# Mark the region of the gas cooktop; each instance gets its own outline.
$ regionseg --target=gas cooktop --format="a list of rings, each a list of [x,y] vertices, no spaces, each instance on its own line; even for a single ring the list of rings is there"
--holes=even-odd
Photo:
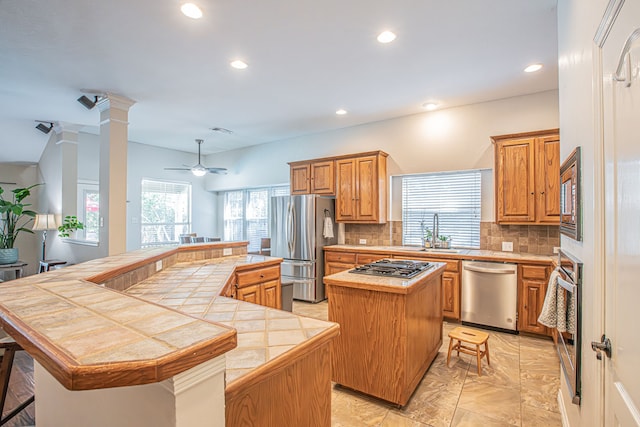
[[[372,263],[359,266],[354,269],[349,271],[350,273],[401,278],[411,278],[433,267],[433,263],[410,260],[396,260],[384,259]]]

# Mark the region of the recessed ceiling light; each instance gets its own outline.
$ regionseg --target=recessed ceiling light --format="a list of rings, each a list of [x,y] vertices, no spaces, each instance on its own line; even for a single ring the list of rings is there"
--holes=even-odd
[[[427,102],[429,103],[425,103],[421,106],[424,106],[422,107],[429,111],[435,110],[438,106],[438,104],[431,102]]]
[[[528,73],[539,71],[542,67],[542,64],[532,64],[525,68],[524,71]]]
[[[336,112],[337,115],[343,115],[347,114],[347,111],[344,109],[338,109]]]
[[[181,10],[184,15],[190,18],[195,19],[200,19],[203,15],[202,10],[196,5],[192,3],[186,3],[181,6]]]
[[[390,31],[384,31],[377,36],[377,40],[381,43],[389,43],[395,40],[397,35]]]
[[[240,69],[246,69],[248,66],[248,64],[241,60],[235,60],[230,63],[230,64],[233,68]]]

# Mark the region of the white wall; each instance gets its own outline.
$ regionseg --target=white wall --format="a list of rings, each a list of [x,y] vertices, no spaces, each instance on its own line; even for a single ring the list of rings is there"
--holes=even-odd
[[[558,128],[558,91],[549,91],[530,95],[517,97],[424,113],[265,144],[208,156],[205,164],[230,168],[227,176],[211,175],[207,177],[207,190],[214,191],[280,184],[289,182],[289,167],[287,162],[376,150],[383,150],[389,154],[388,170],[391,175],[483,168],[493,169],[494,157],[490,136],[554,128]],[[493,174],[488,171],[483,173],[483,221],[494,220]],[[394,196],[390,208],[390,219],[398,219],[399,199]],[[221,217],[217,227],[222,227]],[[396,196],[399,191],[392,191]]]
[[[584,263],[582,293],[582,401],[580,406],[571,404],[566,382],[562,374],[561,394],[570,426],[599,425],[601,404],[601,364],[596,359],[590,347],[590,340],[600,338],[603,324],[601,291],[602,283],[598,278],[604,268],[602,258],[597,255],[603,243],[599,227],[602,206],[595,191],[595,183],[599,178],[600,161],[597,157],[598,141],[595,125],[596,120],[594,108],[594,44],[593,39],[608,2],[604,0],[585,2],[577,0],[560,0],[558,5],[559,79],[559,99],[561,142],[561,158],[566,158],[577,145],[582,146],[582,196],[583,238],[580,243],[561,235],[561,246],[580,259]]]
[[[37,165],[28,165],[0,164],[0,182],[4,182],[15,183],[15,185],[7,184],[0,184],[4,191],[2,196],[6,200],[12,200],[12,195],[11,191],[17,188],[24,188],[42,182],[39,177],[38,172]],[[24,269],[24,275],[35,274],[38,270],[41,248],[42,236],[41,232],[35,232],[31,234],[27,232],[21,232],[16,240],[14,247],[18,248],[19,259],[29,264]],[[40,200],[41,195],[45,190],[42,185],[31,190],[31,196],[24,200],[23,203],[29,203],[33,205],[26,208],[41,213]],[[7,279],[13,278],[12,273],[7,273]],[[32,220],[26,228],[31,228],[33,224]],[[23,224],[22,220],[19,224]]]

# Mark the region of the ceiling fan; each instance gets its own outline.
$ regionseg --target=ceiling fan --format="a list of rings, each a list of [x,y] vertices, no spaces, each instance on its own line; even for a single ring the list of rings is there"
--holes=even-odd
[[[207,172],[217,174],[227,174],[227,168],[206,167],[201,164],[201,145],[204,141],[201,139],[197,139],[195,140],[198,145],[198,163],[191,167],[186,166],[181,168],[163,168],[166,170],[173,170],[190,171],[196,176],[204,176]]]

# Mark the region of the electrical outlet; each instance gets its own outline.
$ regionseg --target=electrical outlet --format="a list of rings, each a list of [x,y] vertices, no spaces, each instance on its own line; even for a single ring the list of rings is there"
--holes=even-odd
[[[359,239],[359,244],[364,245],[366,245],[367,241],[366,239]]]
[[[162,270],[163,264],[162,260],[158,260],[157,262],[156,260],[156,271],[158,271]]]
[[[223,248],[223,256],[228,256],[232,255],[232,248]]]
[[[560,249],[560,247],[553,247],[553,252],[554,254],[558,254]]]
[[[514,252],[513,251],[513,242],[502,242],[502,251]]]

